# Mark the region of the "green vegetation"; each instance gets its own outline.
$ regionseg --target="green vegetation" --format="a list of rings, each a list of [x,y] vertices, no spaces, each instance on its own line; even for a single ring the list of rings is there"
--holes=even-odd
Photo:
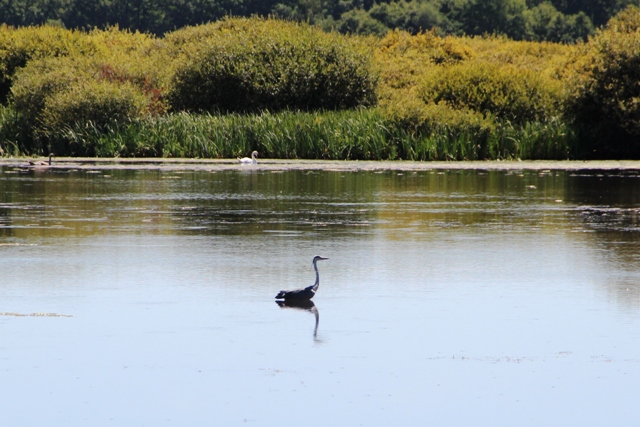
[[[26,121],[30,122],[36,130],[54,129],[79,121],[91,121],[99,125],[166,112],[167,106],[162,97],[163,85],[168,76],[166,68],[159,62],[162,58],[157,50],[156,40],[148,36],[110,29],[106,31],[97,30],[87,35],[82,44],[92,46],[91,50],[83,51],[72,45],[63,55],[34,56],[25,67],[18,69],[12,77],[11,95],[12,104]]]
[[[411,127],[391,117],[381,108],[327,112],[286,112],[245,115],[233,114],[222,115],[178,113],[161,116],[153,119],[111,123],[107,126],[97,126],[90,122],[65,127],[47,135],[47,149],[75,156],[234,158],[256,149],[266,158],[348,159],[371,160],[391,159],[422,160],[476,160],[488,158],[516,158],[561,159],[567,157],[568,133],[561,123],[543,124],[528,124],[524,127],[515,127],[508,122],[497,123],[472,113],[460,114],[450,109],[435,106],[430,108],[418,127]]]
[[[29,60],[36,59],[69,55],[71,51],[88,52],[91,48],[84,33],[68,31],[58,27],[46,26],[30,28],[22,28],[14,29],[3,25],[0,29],[0,101],[5,103],[10,90],[15,72],[26,65]]]
[[[115,25],[129,30],[162,35],[180,28],[217,21],[225,17],[275,16],[280,18],[317,25],[326,30],[337,30],[343,33],[385,35],[389,30],[398,29],[415,34],[437,28],[439,34],[466,35],[501,34],[517,40],[568,42],[583,40],[628,5],[640,5],[639,0],[188,0],[1,0],[0,5],[0,22],[15,26],[40,25],[50,23],[73,29],[103,29]]]
[[[295,110],[342,109],[374,105],[376,77],[371,68],[372,53],[360,39],[324,32],[314,27],[274,20],[226,20],[216,23],[179,30],[166,37],[172,56],[178,58],[176,70],[171,82],[170,102],[174,109],[193,111],[252,112],[265,110],[276,111],[286,109]]]
[[[258,150],[263,158],[376,159],[438,160],[493,159],[640,158],[640,9],[630,6],[586,43],[577,45],[511,40],[503,36],[468,37],[442,36],[435,30],[416,34],[395,29],[383,37],[338,35],[293,22],[256,18],[228,18],[215,23],[178,30],[161,37],[112,28],[87,32],[70,31],[48,26],[29,28],[0,27],[0,69],[8,96],[0,110],[0,143],[8,154],[33,154],[54,151],[57,155],[202,157],[228,158]]]
[[[640,9],[630,8],[611,20],[605,29],[598,32],[588,45],[584,46],[583,54],[579,61],[580,70],[572,76],[572,94],[569,98],[568,115],[580,133],[581,139],[588,142],[582,148],[587,156],[600,157],[640,157]]]

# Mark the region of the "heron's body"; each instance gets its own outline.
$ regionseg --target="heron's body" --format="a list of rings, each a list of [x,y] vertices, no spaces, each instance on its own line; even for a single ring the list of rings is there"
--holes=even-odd
[[[258,151],[253,151],[250,158],[247,157],[239,158],[238,159],[239,162],[245,164],[257,164]]]
[[[48,162],[44,161],[34,161],[36,160],[29,161],[29,165],[32,166],[51,166],[52,162],[52,157],[54,157],[54,155],[52,152],[49,156],[49,158]]]
[[[282,290],[276,295],[276,299],[285,299],[285,301],[300,301],[309,300],[313,298],[319,287],[319,275],[317,267],[317,261],[329,259],[318,256],[313,258],[313,265],[315,270],[316,276],[316,280],[314,285],[302,289],[290,290]]]

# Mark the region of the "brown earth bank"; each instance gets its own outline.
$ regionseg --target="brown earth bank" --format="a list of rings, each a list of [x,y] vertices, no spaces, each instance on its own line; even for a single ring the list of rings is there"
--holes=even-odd
[[[34,170],[112,170],[117,169],[183,171],[223,171],[227,170],[248,171],[326,170],[331,171],[400,171],[449,170],[640,170],[640,161],[631,160],[581,161],[439,161],[426,162],[400,161],[343,161],[263,159],[257,164],[240,164],[234,159],[187,159],[153,158],[77,158],[55,157],[51,165],[30,165],[31,158],[0,158],[0,165],[3,169]],[[46,162],[46,158],[38,158],[38,162]]]

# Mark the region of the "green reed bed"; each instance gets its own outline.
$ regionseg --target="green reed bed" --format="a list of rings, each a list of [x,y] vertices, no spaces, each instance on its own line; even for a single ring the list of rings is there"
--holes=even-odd
[[[383,108],[329,112],[285,112],[244,115],[236,114],[217,115],[181,113],[164,115],[158,118],[121,123],[117,122],[100,127],[89,122],[68,127],[60,131],[40,136],[47,141],[48,148],[60,155],[112,157],[165,157],[230,158],[247,155],[253,150],[257,150],[262,158],[347,160],[471,160],[494,159],[567,159],[573,135],[559,122],[547,123],[527,123],[520,127],[490,119],[447,118],[438,115],[423,117],[417,124],[395,119]]]
[[[33,133],[30,127],[20,116],[15,109],[0,105],[0,154],[11,155],[17,156],[22,154],[35,153],[42,153],[44,150],[34,145]]]
[[[88,123],[73,126],[47,135],[53,149],[75,155],[100,156],[134,156],[231,158],[259,150],[261,157],[290,159],[295,158],[318,159],[393,159],[389,151],[390,145],[380,112],[376,109],[335,112],[293,113],[287,112],[246,115],[232,114],[221,115],[178,113],[147,120],[140,120],[127,123],[116,123],[101,127]]]
[[[505,158],[535,160],[558,160],[581,157],[577,155],[576,133],[562,120],[554,118],[545,122],[527,122],[522,125],[515,125],[508,121],[501,122],[492,136],[492,143],[490,149],[490,157],[496,159]]]

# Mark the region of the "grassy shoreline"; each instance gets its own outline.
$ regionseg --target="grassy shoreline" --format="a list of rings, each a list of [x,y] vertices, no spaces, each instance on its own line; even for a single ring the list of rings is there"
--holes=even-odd
[[[543,159],[558,160],[580,157],[573,154],[575,136],[563,121],[534,122],[518,125],[505,120],[482,118],[472,114],[453,114],[446,108],[434,107],[421,112],[421,116],[412,121],[396,117],[384,107],[340,111],[263,113],[246,115],[234,114],[223,115],[183,113],[170,114],[156,118],[98,126],[88,123],[71,126],[49,134],[36,152],[89,157],[153,157],[230,158],[246,155],[256,149],[261,157],[287,159],[353,160],[406,160],[410,161],[465,160]],[[15,145],[5,150],[13,155],[30,152]],[[18,133],[9,125],[2,129],[2,133]]]
[[[177,30],[161,38],[114,29],[78,33],[51,27],[0,29],[0,96],[0,143],[6,154],[57,154],[62,156],[231,158],[258,151],[261,157],[287,159],[449,161],[484,160],[640,159],[638,86],[630,83],[640,79],[637,64],[640,53],[640,9],[630,6],[584,45],[518,42],[499,37],[439,37],[434,31],[416,34],[394,31],[381,38],[348,36],[322,32],[316,27],[273,19],[227,19],[214,23]]]

